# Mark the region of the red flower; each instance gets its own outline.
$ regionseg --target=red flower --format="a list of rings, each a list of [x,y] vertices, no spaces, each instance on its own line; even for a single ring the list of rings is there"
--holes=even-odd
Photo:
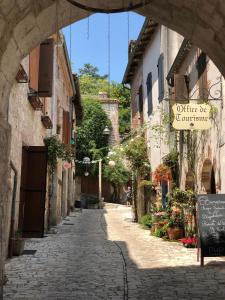
[[[159,182],[164,181],[170,181],[172,180],[172,176],[171,171],[169,167],[163,164],[160,164],[156,169],[153,174],[154,176],[154,180],[159,183]]]
[[[178,241],[180,241],[184,244],[188,245],[193,244],[195,245],[197,242],[197,238],[193,237],[189,237],[187,238],[183,238]]]

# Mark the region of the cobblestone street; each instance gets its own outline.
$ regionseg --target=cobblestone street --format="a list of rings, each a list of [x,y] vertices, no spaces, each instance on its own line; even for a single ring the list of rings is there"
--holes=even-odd
[[[103,299],[108,300],[127,299],[132,300],[189,299],[225,299],[225,261],[220,258],[214,260],[206,259],[205,267],[201,268],[196,261],[196,249],[187,249],[177,243],[169,243],[149,235],[149,231],[141,229],[138,224],[132,224],[130,208],[108,204],[105,210],[83,210],[83,213],[74,213],[59,226],[56,234],[49,234],[45,238],[27,240],[25,249],[38,250],[32,255],[23,255],[8,261],[6,268],[8,279],[5,289],[4,299],[71,299],[82,300]]]

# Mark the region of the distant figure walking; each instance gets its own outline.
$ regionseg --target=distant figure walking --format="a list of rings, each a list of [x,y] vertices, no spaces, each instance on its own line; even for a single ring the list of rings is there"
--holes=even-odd
[[[130,186],[128,186],[126,193],[126,205],[129,206],[131,205],[132,199],[132,191]]]

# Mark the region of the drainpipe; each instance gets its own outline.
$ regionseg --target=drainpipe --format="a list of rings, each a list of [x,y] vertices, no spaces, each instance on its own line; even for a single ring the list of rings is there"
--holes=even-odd
[[[12,199],[11,216],[10,234],[9,245],[9,257],[12,257],[13,245],[13,240],[15,232],[14,231],[15,220],[16,204],[16,194],[17,188],[18,176],[18,172],[12,161],[10,161],[10,166],[14,173],[13,191],[12,195]]]

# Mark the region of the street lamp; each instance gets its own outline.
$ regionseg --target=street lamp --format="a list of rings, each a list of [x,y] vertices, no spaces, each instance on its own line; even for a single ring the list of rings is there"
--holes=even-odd
[[[86,177],[89,176],[89,172],[87,170],[87,164],[90,164],[90,158],[88,157],[84,157],[83,160],[84,165],[85,163],[86,169],[84,173],[84,174]]]
[[[110,128],[109,130],[108,126],[106,126],[103,131],[103,135],[110,135]]]
[[[108,165],[111,167],[115,167],[115,163],[116,165],[115,161],[111,160],[108,162]]]

